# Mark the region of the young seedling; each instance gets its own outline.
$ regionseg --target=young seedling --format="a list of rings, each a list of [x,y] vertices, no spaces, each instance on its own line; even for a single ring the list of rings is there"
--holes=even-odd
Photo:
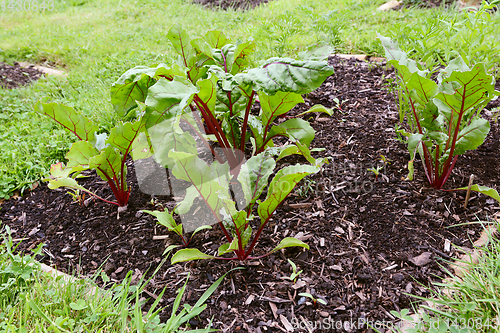
[[[309,193],[313,191],[313,186],[316,185],[316,182],[312,180],[308,179],[304,179],[304,184],[298,188],[296,192],[299,197],[307,197]]]
[[[194,235],[200,231],[210,229],[213,227],[206,225],[202,226],[198,228],[193,232],[189,238],[184,237],[183,228],[182,224],[177,224],[173,218],[173,214],[166,211],[155,211],[143,210],[141,211],[157,217],[158,224],[162,225],[167,228],[167,230],[176,234],[181,238],[182,242],[180,246],[184,247],[188,246]],[[179,246],[172,246],[174,247],[169,246],[168,251],[166,250],[164,254]]]
[[[380,166],[375,167],[369,168],[367,170],[372,172],[374,173],[376,177],[375,181],[379,180],[378,179],[378,177],[380,173],[380,170],[384,167]]]
[[[326,305],[327,303],[326,301],[321,298],[315,298],[312,294],[308,293],[300,293],[297,295],[308,298],[312,301],[312,305],[316,308],[318,307],[318,303],[323,304],[321,305]]]
[[[292,267],[292,274],[288,277],[283,277],[281,278],[286,279],[291,281],[296,284],[298,276],[304,271],[301,270],[297,272],[297,267],[295,263],[293,263],[289,258],[288,261]]]

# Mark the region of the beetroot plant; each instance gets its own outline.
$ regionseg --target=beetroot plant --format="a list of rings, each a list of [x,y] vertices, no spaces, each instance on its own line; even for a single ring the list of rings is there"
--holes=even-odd
[[[145,106],[138,114],[143,115],[148,141],[155,160],[170,170],[173,176],[190,184],[174,211],[181,216],[194,215],[199,217],[194,226],[185,226],[183,231],[188,232],[205,225],[218,224],[224,234],[226,243],[220,246],[216,254],[205,254],[196,249],[182,249],[173,256],[172,262],[209,258],[246,260],[250,258],[259,238],[276,210],[301,179],[308,175],[318,172],[325,159],[315,159],[309,147],[316,134],[308,122],[297,117],[309,112],[332,112],[320,105],[282,122],[276,119],[286,115],[296,105],[303,102],[301,95],[313,91],[334,71],[312,51],[309,60],[296,60],[288,58],[270,58],[257,67],[249,68],[249,57],[255,46],[253,41],[232,44],[222,32],[210,31],[202,38],[191,39],[180,26],[173,26],[167,36],[180,58],[172,67],[162,64],[149,67],[136,67],[124,73],[112,88],[112,102],[119,115],[133,114],[135,105]],[[293,154],[301,155],[311,164],[289,166],[275,171],[276,160]],[[273,251],[292,246],[308,247],[305,243],[293,238],[285,238]],[[286,137],[287,144],[277,145],[274,140],[278,137]],[[252,108],[258,98],[260,109]],[[258,200],[267,188],[263,201]],[[269,182],[269,178],[275,172],[275,177]],[[253,223],[257,217],[260,223]]]
[[[411,160],[409,164],[410,178],[413,172],[413,161],[417,153],[421,156],[427,179],[434,188],[441,189],[451,174],[459,155],[463,155],[466,151],[475,149],[483,143],[490,129],[489,121],[481,117],[481,112],[488,102],[498,97],[500,93],[495,90],[495,80],[493,76],[489,75],[481,63],[477,64],[470,68],[461,57],[451,61],[447,68],[442,69],[437,78],[437,82],[431,79],[428,71],[420,70],[416,62],[408,58],[406,53],[398,49],[397,45],[388,38],[379,36],[385,51],[389,64],[393,65],[397,71],[405,98],[411,110],[405,115],[412,133],[406,133]]]
[[[61,162],[51,166],[49,184],[49,188],[54,189],[63,187],[85,192],[103,201],[119,206],[119,211],[125,210],[129,199],[130,189],[127,185],[126,178],[127,170],[126,161],[128,154],[134,152],[136,157],[147,157],[149,151],[146,145],[138,149],[140,145],[139,134],[144,131],[145,125],[141,119],[131,122],[120,123],[111,130],[109,136],[105,133],[97,134],[98,126],[72,108],[58,103],[44,103],[38,102],[35,107],[36,111],[49,117],[75,135],[78,140],[71,147],[66,156],[69,162],[66,166]],[[78,184],[77,179],[83,170],[94,169],[101,178],[108,183],[115,196],[116,201],[110,201],[94,193]]]

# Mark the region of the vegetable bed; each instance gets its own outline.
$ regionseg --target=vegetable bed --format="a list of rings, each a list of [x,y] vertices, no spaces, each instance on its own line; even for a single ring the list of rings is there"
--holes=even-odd
[[[309,122],[317,134],[310,147],[327,148],[314,157],[333,157],[322,172],[302,180],[272,218],[254,250],[256,256],[270,252],[282,238],[293,236],[310,245],[309,251],[295,246],[263,258],[242,262],[209,260],[164,265],[147,289],[146,297],[157,295],[166,285],[167,291],[160,304],[167,307],[163,315],[168,318],[177,289],[190,271],[184,302],[194,301],[219,277],[232,268],[243,265],[246,269],[230,273],[207,303],[209,307],[190,325],[204,327],[213,316],[213,327],[227,331],[260,332],[286,330],[287,324],[307,333],[306,323],[327,330],[326,323],[353,323],[350,332],[364,331],[367,327],[358,323],[393,320],[388,311],[411,307],[412,299],[405,294],[428,295],[425,287],[445,276],[446,261],[459,256],[453,245],[447,253],[445,243],[469,248],[482,230],[481,224],[463,224],[480,220],[486,221],[500,209],[497,201],[474,192],[464,210],[465,192],[448,192],[432,189],[428,183],[420,160],[415,161],[414,181],[405,180],[409,155],[406,145],[396,140],[394,126],[398,121],[398,107],[387,80],[395,78],[395,73],[378,64],[335,58],[328,59],[335,72],[318,89],[308,95],[290,114],[298,114],[318,103],[335,110],[332,117],[322,114],[307,114],[301,117]],[[114,281],[121,281],[130,269],[138,277],[155,268],[167,246],[180,243],[180,238],[157,224],[154,217],[139,211],[163,208],[172,209],[176,202],[169,196],[152,196],[140,193],[131,159],[127,181],[132,193],[126,211],[117,215],[116,206],[86,198],[76,202],[65,190],[49,190],[44,183],[24,196],[3,202],[0,207],[0,220],[12,227],[14,238],[24,238],[19,249],[28,251],[43,241],[45,255],[38,259],[63,271],[91,275],[101,266]],[[500,140],[498,123],[492,121],[490,131],[483,145],[459,158],[444,188],[450,189],[467,186],[471,174],[475,174],[475,183],[495,188],[500,182],[497,153]],[[213,231],[199,231],[188,246],[208,253],[216,251],[224,234],[215,225]],[[94,172],[78,182],[106,199],[114,197],[112,191]],[[290,164],[305,163],[304,157],[290,156],[279,161],[277,169]],[[295,284],[289,279],[293,271],[287,259],[291,259],[300,273]],[[324,299],[328,304],[324,305],[299,293],[308,293],[315,299]],[[492,115],[487,111],[483,114],[489,119]],[[498,104],[489,103],[488,110]]]

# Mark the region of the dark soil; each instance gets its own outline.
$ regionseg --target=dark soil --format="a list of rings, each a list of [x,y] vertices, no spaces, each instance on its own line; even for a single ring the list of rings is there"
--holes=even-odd
[[[193,2],[210,8],[227,10],[228,9],[237,9],[248,10],[256,7],[263,3],[269,2],[269,0],[193,0]]]
[[[403,0],[402,3],[402,8],[418,7],[419,8],[434,8],[438,7],[443,6],[449,7],[454,5],[456,1],[457,0]]]
[[[472,194],[467,210],[463,208],[465,193],[437,191],[427,185],[420,161],[416,161],[415,181],[405,180],[409,155],[404,144],[396,140],[394,126],[398,121],[397,106],[384,81],[395,74],[379,65],[331,58],[336,73],[327,79],[320,89],[308,95],[302,109],[317,103],[336,108],[335,96],[342,102],[333,117],[306,115],[317,132],[313,146],[326,148],[322,155],[332,157],[331,163],[319,174],[300,184],[302,197],[297,190],[287,199],[261,237],[254,254],[261,255],[272,249],[283,237],[296,236],[311,245],[309,251],[293,248],[265,258],[244,263],[213,261],[199,261],[163,266],[147,289],[148,293],[158,295],[162,288],[168,288],[160,305],[167,307],[162,316],[168,316],[177,290],[187,273],[191,273],[185,300],[192,304],[213,281],[231,268],[246,264],[246,269],[230,273],[208,302],[208,308],[193,324],[205,325],[213,315],[215,328],[229,332],[285,332],[284,322],[288,321],[297,328],[297,321],[307,321],[320,332],[329,331],[327,323],[338,326],[353,323],[349,332],[369,332],[366,326],[358,325],[359,321],[391,321],[389,311],[411,307],[412,299],[406,293],[428,296],[427,286],[445,276],[445,261],[459,256],[453,246],[451,252],[444,252],[445,239],[458,246],[470,248],[481,232],[480,225],[451,226],[480,220],[487,221],[500,209],[495,201],[485,196]],[[174,202],[168,196],[155,198],[139,192],[132,166],[128,178],[132,191],[128,209],[118,220],[115,206],[87,199],[88,207],[75,201],[64,191],[52,191],[41,185],[25,196],[3,202],[0,211],[0,220],[11,227],[14,238],[24,238],[19,249],[28,250],[43,242],[45,256],[38,259],[62,270],[91,276],[101,264],[114,281],[120,281],[131,269],[137,277],[159,264],[166,245],[179,243],[178,237],[168,233],[147,214],[141,214],[140,209],[173,208]],[[500,139],[499,124],[494,123],[485,143],[478,149],[460,157],[446,188],[466,187],[470,175],[475,174],[477,184],[495,187],[500,184],[498,151]],[[194,237],[192,246],[206,252],[217,249],[224,235],[216,226],[212,231],[202,232]],[[112,193],[104,182],[94,176],[80,182],[106,198],[112,198]],[[291,259],[302,271],[298,286],[284,279],[292,273],[287,259]],[[307,292],[326,300],[328,304],[316,308],[297,294]],[[377,165],[383,167],[378,178],[366,169]],[[384,155],[388,162],[384,167],[379,155]],[[168,235],[163,240],[152,240],[159,235]],[[311,332],[302,323],[300,332]],[[283,164],[297,162],[291,156]],[[304,194],[307,182],[311,187],[309,193]],[[429,256],[429,260],[419,261],[421,255]]]
[[[34,68],[22,68],[17,62],[12,66],[4,63],[0,63],[0,88],[9,89],[13,89],[22,86],[27,85],[39,79],[43,74],[43,73]]]

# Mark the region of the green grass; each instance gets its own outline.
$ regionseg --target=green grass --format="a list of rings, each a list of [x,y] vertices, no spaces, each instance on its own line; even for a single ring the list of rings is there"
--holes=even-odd
[[[318,0],[275,0],[252,11],[210,11],[184,0],[158,1],[73,0],[69,1],[55,1],[54,11],[36,12],[24,12],[0,11],[0,61],[12,62],[26,60],[34,63],[48,61],[67,70],[69,74],[66,78],[46,78],[29,87],[9,91],[0,89],[0,198],[6,198],[16,189],[24,190],[32,183],[47,175],[50,164],[63,159],[72,139],[47,119],[33,113],[33,104],[43,98],[72,106],[100,123],[103,131],[109,130],[118,120],[109,102],[109,87],[125,70],[138,65],[148,65],[162,62],[171,63],[175,60],[170,46],[165,37],[167,31],[173,24],[181,23],[191,36],[200,36],[208,30],[220,29],[234,41],[253,38],[257,45],[254,59],[255,63],[272,56],[293,56],[310,45],[323,40],[335,46],[338,52],[383,55],[375,33],[388,34],[392,26],[407,26],[414,22],[420,24],[436,13],[448,15],[440,10],[422,10],[378,12],[376,8],[385,0],[370,1]]]
[[[465,261],[462,270],[464,272],[463,277],[459,278],[450,273],[450,281],[443,283],[436,283],[438,290],[429,290],[431,294],[430,299],[414,296],[421,300],[427,300],[433,307],[421,306],[428,311],[421,314],[419,321],[412,320],[408,315],[408,308],[399,313],[391,312],[399,318],[404,317],[415,325],[408,333],[427,332],[431,333],[460,332],[500,332],[500,277],[498,273],[500,268],[500,241],[498,234],[494,235],[489,231],[489,244],[481,249],[482,253],[476,262],[471,263],[469,258]],[[500,225],[497,221],[494,225],[498,232]]]
[[[206,290],[193,306],[186,305],[180,306],[187,282],[181,285],[171,309],[171,316],[160,324],[159,315],[163,309],[158,307],[166,289],[154,290],[149,287],[151,292],[156,293],[158,299],[147,308],[143,308],[144,300],[140,295],[157,272],[155,271],[149,280],[142,279],[133,286],[131,270],[120,284],[112,284],[104,273],[96,274],[93,279],[78,279],[68,280],[67,276],[54,276],[41,271],[40,266],[33,258],[41,253],[42,245],[37,248],[32,256],[15,253],[16,246],[9,229],[0,229],[0,264],[0,332],[108,332],[167,333],[178,332],[178,328],[185,326],[188,320],[200,314],[206,307],[205,301],[210,297],[224,278],[225,274]],[[208,333],[211,322],[205,322],[207,328],[184,332]],[[102,278],[104,285],[101,289],[95,283],[97,276]]]

